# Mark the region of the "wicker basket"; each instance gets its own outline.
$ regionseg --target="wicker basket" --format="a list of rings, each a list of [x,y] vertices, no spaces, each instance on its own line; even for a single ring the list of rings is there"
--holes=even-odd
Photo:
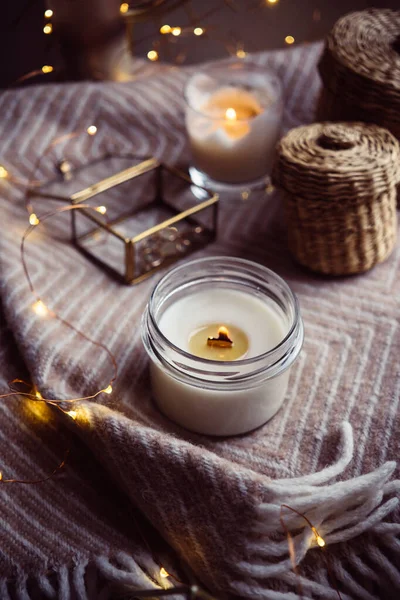
[[[382,261],[392,252],[396,238],[396,185],[400,180],[400,145],[391,133],[381,127],[362,123],[319,123],[291,130],[279,143],[272,176],[274,184],[284,192],[288,225],[289,247],[298,262],[315,271],[331,275],[346,275],[365,271]]]
[[[323,82],[323,86],[317,109],[317,121],[361,121],[375,123],[388,129],[400,140],[400,12],[388,9],[370,9],[364,11],[351,13],[340,19],[335,25],[327,38],[325,48],[319,64],[319,71]]]

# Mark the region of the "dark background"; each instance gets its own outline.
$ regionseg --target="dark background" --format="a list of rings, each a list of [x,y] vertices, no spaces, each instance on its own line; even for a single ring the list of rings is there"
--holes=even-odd
[[[200,37],[189,34],[175,38],[158,34],[161,21],[136,24],[132,33],[135,56],[146,57],[148,51],[154,48],[158,51],[160,60],[188,64],[207,59],[226,56],[243,46],[245,52],[284,47],[286,35],[294,36],[296,44],[323,38],[338,18],[350,11],[373,7],[400,8],[400,0],[390,0],[371,2],[364,0],[338,0],[334,1],[304,0],[279,0],[273,5],[264,0],[191,0],[191,13],[199,16],[198,24],[206,29],[206,34]],[[2,0],[2,18],[0,28],[0,86],[8,85],[28,72],[39,69],[45,64],[58,66],[61,60],[57,48],[56,36],[43,34],[45,0]],[[187,10],[182,8],[162,18],[168,25],[185,27],[191,20]]]

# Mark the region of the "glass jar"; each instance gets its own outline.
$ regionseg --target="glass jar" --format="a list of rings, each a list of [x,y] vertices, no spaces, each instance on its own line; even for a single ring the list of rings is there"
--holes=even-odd
[[[192,180],[195,184],[221,192],[255,188],[265,184],[272,166],[276,144],[280,135],[283,106],[280,80],[275,73],[248,61],[239,61],[227,65],[212,64],[205,67],[190,78],[185,89],[186,111],[186,127],[192,154],[192,164],[189,169]]]
[[[270,419],[282,405],[287,387],[290,368],[300,352],[304,335],[298,302],[286,282],[274,272],[263,266],[243,259],[228,257],[212,257],[191,261],[168,272],[155,287],[142,319],[142,336],[145,348],[151,360],[150,367],[153,397],[161,411],[172,420],[188,429],[199,433],[224,436],[240,434],[257,428]],[[227,320],[249,335],[249,348],[246,356],[237,360],[212,360],[196,356],[190,352],[187,340],[190,334],[210,322],[223,323]]]

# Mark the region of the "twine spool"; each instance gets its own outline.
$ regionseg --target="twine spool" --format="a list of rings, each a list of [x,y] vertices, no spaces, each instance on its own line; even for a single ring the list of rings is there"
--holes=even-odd
[[[375,123],[388,129],[400,140],[400,11],[385,9],[370,9],[364,11],[351,13],[340,19],[334,26],[327,38],[325,48],[318,66],[323,85],[317,108],[317,121],[361,121]]]
[[[345,275],[363,272],[387,258],[393,249],[396,238],[396,185],[400,180],[400,146],[392,134],[383,128],[362,123],[317,123],[292,129],[279,143],[272,176],[274,184],[284,191],[288,227],[289,247],[298,262],[314,271],[331,275]]]

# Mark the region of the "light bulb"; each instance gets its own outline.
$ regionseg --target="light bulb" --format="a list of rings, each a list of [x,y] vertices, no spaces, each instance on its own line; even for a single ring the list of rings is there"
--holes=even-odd
[[[166,578],[170,576],[169,574],[164,567],[161,567],[160,571],[160,575],[162,578]]]
[[[107,208],[106,207],[102,205],[103,206],[97,206],[95,210],[101,214],[103,214],[103,215],[107,212]]]
[[[41,222],[35,213],[31,213],[29,217],[29,221],[30,225],[35,226],[36,226]]]
[[[293,36],[289,35],[285,37],[285,42],[290,45],[294,43],[295,42],[295,38]]]
[[[44,14],[45,18],[51,18],[53,15],[53,10],[49,9],[47,9]]]
[[[50,73],[54,70],[53,66],[49,65],[44,65],[42,68],[42,72],[46,74],[49,73]]]
[[[129,8],[129,4],[127,3],[122,3],[120,6],[120,12],[123,14],[128,12]]]
[[[105,389],[102,391],[107,394],[111,394],[113,390],[112,386],[110,385]]]
[[[248,54],[242,49],[238,49],[236,53],[236,56],[239,58],[243,58]]]
[[[231,108],[228,108],[226,111],[225,115],[227,119],[231,121],[235,121],[237,119],[237,115],[235,109]]]
[[[200,27],[196,27],[194,30],[194,35],[199,36],[200,36],[204,33],[204,29]]]
[[[317,535],[316,540],[317,543],[319,547],[323,548],[326,544],[325,540],[319,535]]]
[[[157,61],[158,59],[158,52],[154,50],[152,50],[147,53],[147,55],[148,59],[152,61]]]
[[[48,310],[45,304],[40,300],[37,300],[32,306],[32,310],[39,316],[43,317],[47,315],[48,314]]]
[[[87,128],[87,133],[92,136],[96,134],[97,132],[97,127],[94,125],[92,125]]]
[[[179,27],[176,27],[172,28],[172,35],[177,36],[179,36],[181,33],[181,28]]]
[[[163,34],[167,34],[171,33],[172,28],[167,24],[164,24],[160,29],[160,33]]]
[[[73,410],[69,410],[71,411],[66,411],[66,413],[71,419],[76,420],[76,419],[78,415],[77,411]]]
[[[47,35],[52,33],[53,28],[51,23],[49,23],[44,26],[43,31]]]
[[[35,396],[38,400],[43,400],[43,395],[42,397],[41,393],[37,390],[36,389]]]
[[[4,166],[0,165],[0,178],[7,178],[8,176],[8,172],[6,168]]]

